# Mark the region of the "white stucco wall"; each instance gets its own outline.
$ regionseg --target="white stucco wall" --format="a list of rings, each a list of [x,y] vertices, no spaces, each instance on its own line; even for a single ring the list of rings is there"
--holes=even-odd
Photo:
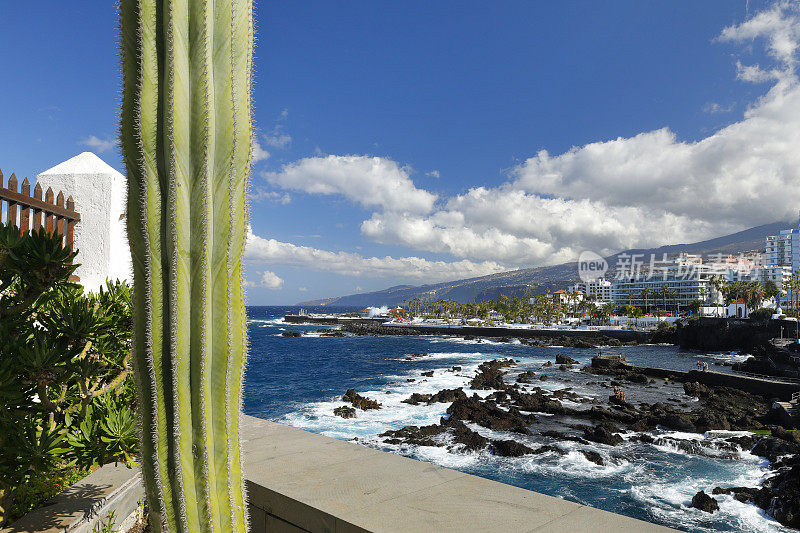
[[[105,282],[106,278],[132,280],[130,253],[125,230],[126,192],[125,177],[91,152],[84,152],[38,175],[37,180],[45,192],[50,186],[56,195],[60,189],[66,197],[72,195],[75,200],[76,210],[81,216],[81,221],[76,224],[74,243],[79,252],[75,260],[80,264],[76,272],[86,290],[97,291]]]

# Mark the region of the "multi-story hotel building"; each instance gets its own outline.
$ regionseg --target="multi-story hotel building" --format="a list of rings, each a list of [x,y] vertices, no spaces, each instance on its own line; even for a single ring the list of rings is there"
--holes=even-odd
[[[574,293],[581,292],[587,297],[595,296],[595,302],[607,302],[612,301],[611,289],[612,285],[611,281],[601,278],[586,282],[578,282],[568,288],[567,290]]]

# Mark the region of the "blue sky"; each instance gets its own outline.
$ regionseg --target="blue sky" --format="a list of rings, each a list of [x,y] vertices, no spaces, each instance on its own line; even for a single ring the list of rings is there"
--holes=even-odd
[[[451,279],[572,260],[585,248],[607,253],[630,247],[694,241],[791,216],[800,198],[797,149],[790,147],[800,109],[795,67],[800,29],[796,5],[759,1],[635,2],[256,2],[254,117],[259,156],[252,173],[251,226],[246,273],[251,304],[281,304],[411,283]],[[89,1],[5,3],[0,28],[4,78],[0,85],[0,169],[32,176],[82,151],[93,150],[116,169],[123,170],[116,139],[119,81],[114,2]]]

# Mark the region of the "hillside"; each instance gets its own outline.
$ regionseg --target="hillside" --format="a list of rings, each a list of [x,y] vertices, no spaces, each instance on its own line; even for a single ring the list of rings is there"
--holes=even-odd
[[[450,299],[461,302],[478,301],[489,298],[496,298],[500,291],[508,295],[558,290],[577,280],[577,262],[570,262],[551,266],[517,270],[473,278],[418,286],[400,285],[383,290],[303,302],[297,304],[306,306],[323,305],[352,306],[393,306],[414,298],[434,300],[439,299]],[[661,246],[657,248],[626,250],[606,258],[611,269],[615,267],[619,254],[655,254],[658,258],[665,254],[675,254],[681,252],[706,255],[721,253],[732,254],[754,250],[763,250],[765,237],[794,226],[795,222],[777,222],[752,228],[732,234],[704,241],[693,243]]]

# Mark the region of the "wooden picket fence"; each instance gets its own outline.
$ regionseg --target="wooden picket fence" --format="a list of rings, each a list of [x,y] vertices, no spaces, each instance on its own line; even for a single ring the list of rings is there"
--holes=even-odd
[[[30,183],[27,177],[23,180],[19,192],[17,177],[12,173],[5,187],[2,171],[0,171],[0,223],[16,225],[23,232],[37,229],[43,226],[49,234],[56,231],[63,236],[65,245],[71,250],[73,249],[75,224],[80,220],[80,214],[75,211],[75,201],[71,195],[65,200],[63,192],[59,191],[55,199],[53,190],[49,187],[43,196],[42,187],[37,182],[32,196],[30,192]]]

